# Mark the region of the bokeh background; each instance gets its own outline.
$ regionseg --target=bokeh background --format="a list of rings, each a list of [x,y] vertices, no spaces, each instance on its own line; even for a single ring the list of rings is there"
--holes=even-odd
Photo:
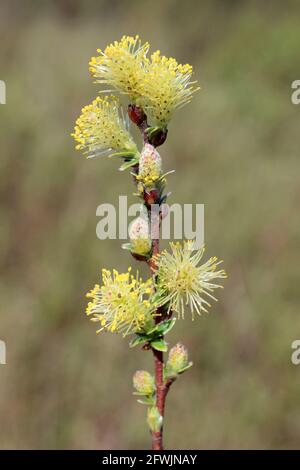
[[[176,174],[169,177],[170,202],[204,203],[207,254],[222,257],[229,277],[211,313],[192,322],[189,318],[180,322],[169,336],[170,344],[180,340],[188,346],[194,367],[173,386],[168,398],[165,422],[165,443],[167,448],[180,449],[225,448],[300,448],[300,368],[291,363],[291,342],[300,337],[299,292],[300,279],[299,222],[300,185],[299,178],[299,138],[300,108],[291,103],[291,82],[299,78],[300,1],[205,1],[153,0],[133,1],[101,0],[71,1],[3,0],[0,5],[0,78],[7,84],[7,105],[0,105],[1,269],[0,338],[7,343],[7,365],[0,367],[0,448],[73,449],[124,449],[149,448],[150,439],[145,423],[146,409],[132,398],[131,376],[137,368],[152,369],[152,354],[128,349],[127,340],[111,335],[96,335],[94,326],[84,317],[85,293],[98,280],[101,267],[126,269],[129,264],[139,265],[120,249],[120,241],[99,241],[96,237],[96,207],[103,202],[117,203],[119,194],[132,194],[132,178],[117,171],[117,162],[105,159],[85,160],[74,148],[70,133],[81,107],[95,97],[98,89],[88,74],[88,62],[96,49],[126,34],[139,34],[163,53],[192,64],[202,88],[190,105],[174,116],[166,143],[161,149],[165,169],[176,168]]]

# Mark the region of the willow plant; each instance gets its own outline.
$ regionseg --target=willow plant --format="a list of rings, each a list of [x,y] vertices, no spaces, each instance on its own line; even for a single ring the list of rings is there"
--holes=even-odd
[[[157,51],[150,55],[148,43],[142,43],[139,37],[124,36],[119,42],[115,41],[103,50],[97,50],[98,55],[90,60],[90,71],[97,84],[104,88],[92,103],[83,108],[72,135],[76,142],[76,149],[82,151],[89,158],[104,155],[121,159],[120,170],[127,170],[132,174],[136,188],[135,193],[141,201],[141,213],[129,226],[129,243],[123,245],[135,259],[148,264],[150,269],[149,278],[145,281],[129,267],[126,273],[102,269],[102,280],[86,295],[90,299],[86,311],[88,317],[99,325],[97,332],[119,333],[124,337],[131,336],[130,347],[140,346],[143,350],[152,351],[154,358],[154,375],[144,370],[137,371],[132,379],[138,402],[147,406],[147,421],[152,437],[152,449],[163,450],[163,425],[165,402],[170,387],[177,378],[191,367],[186,347],[179,343],[170,348],[166,362],[163,355],[169,350],[165,337],[170,330],[183,319],[186,310],[190,310],[192,319],[208,311],[211,299],[216,300],[213,291],[221,286],[215,281],[226,277],[224,270],[219,268],[220,262],[214,256],[203,264],[204,247],[195,250],[193,241],[189,240],[170,244],[170,250],[159,251],[159,232],[162,216],[162,205],[166,202],[168,195],[165,191],[167,178],[162,169],[162,159],[157,149],[167,139],[168,125],[176,110],[188,104],[197,88],[192,78],[193,69],[189,64],[181,65],[173,58],[167,58]],[[130,132],[130,120],[137,126],[142,136],[143,146],[140,151]],[[128,99],[128,110],[125,118],[117,96],[110,93],[125,94]],[[154,205],[160,209],[152,212]]]

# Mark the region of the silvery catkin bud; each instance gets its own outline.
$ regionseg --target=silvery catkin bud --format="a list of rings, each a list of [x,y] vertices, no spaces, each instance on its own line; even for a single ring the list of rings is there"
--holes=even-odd
[[[159,432],[162,427],[163,421],[163,419],[159,412],[158,408],[155,406],[148,408],[147,418],[147,422],[151,431],[154,432]]]
[[[160,155],[154,147],[150,144],[146,143],[141,153],[139,164],[139,171],[137,179],[142,182],[146,186],[150,186],[154,184],[160,177],[162,173],[162,163]]]
[[[145,395],[152,395],[155,391],[155,384],[153,376],[148,372],[143,370],[139,370],[137,371],[136,371],[133,377],[133,385],[137,392],[142,394]]]
[[[129,228],[129,236],[132,248],[131,251],[136,254],[143,256],[147,256],[150,252],[152,247],[152,243],[150,235],[150,230],[148,218],[149,217],[139,216],[130,223]]]
[[[187,367],[189,363],[188,360],[188,352],[184,345],[178,342],[175,346],[170,349],[167,364],[167,369],[168,369],[175,372],[175,373],[179,373],[183,368]]]

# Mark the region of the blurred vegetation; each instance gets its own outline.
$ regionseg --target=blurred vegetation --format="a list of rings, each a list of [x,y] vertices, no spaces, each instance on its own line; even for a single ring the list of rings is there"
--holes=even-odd
[[[81,107],[96,95],[97,89],[88,75],[88,60],[95,50],[126,34],[139,34],[164,53],[193,64],[202,88],[191,104],[174,117],[167,142],[161,151],[167,169],[176,168],[176,174],[169,177],[170,202],[205,203],[205,235],[208,254],[223,258],[229,278],[212,313],[193,322],[188,319],[180,322],[169,336],[172,345],[179,339],[187,345],[195,366],[175,384],[168,398],[164,441],[169,448],[298,448],[300,441],[299,370],[290,363],[291,342],[300,336],[299,298],[300,264],[298,211],[300,199],[299,166],[299,138],[300,108],[291,104],[291,82],[299,78],[300,2],[216,1],[69,1],[3,0],[0,6],[1,45],[0,50],[1,79],[7,83],[7,104],[0,107],[0,189],[1,297],[0,338],[7,342],[7,366],[0,366],[0,448],[148,448],[150,442],[145,423],[145,409],[132,398],[131,376],[138,367],[152,369],[151,354],[128,349],[126,340],[112,335],[95,336],[95,328],[84,316],[85,294],[98,278],[101,266],[125,269],[132,261],[126,252],[120,252],[120,241],[99,241],[96,237],[96,207],[103,202],[117,202],[119,194],[133,193],[131,177],[117,172],[117,162],[105,159],[87,161],[75,152],[70,133]]]

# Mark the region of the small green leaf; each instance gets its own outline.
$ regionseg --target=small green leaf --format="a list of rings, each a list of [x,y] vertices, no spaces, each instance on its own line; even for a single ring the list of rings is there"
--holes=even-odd
[[[147,136],[152,137],[156,134],[160,133],[164,131],[166,131],[167,130],[161,127],[157,127],[157,126],[155,127],[150,127],[146,128],[145,133],[146,131]]]
[[[159,292],[155,292],[151,298],[152,303],[159,303],[157,302],[161,301],[161,293]]]
[[[165,320],[159,323],[146,334],[149,336],[160,336],[165,334],[169,332],[173,327],[176,321],[176,318],[172,318],[172,319]]]
[[[138,335],[129,343],[129,347],[132,348],[146,342],[148,342],[148,338],[144,335]]]
[[[151,396],[153,397],[145,397],[141,399],[138,399],[137,402],[141,404],[153,406],[155,403],[155,396]]]
[[[163,174],[160,178],[161,178],[163,181],[165,177],[171,174],[175,173],[176,170],[169,170],[169,171]]]
[[[162,322],[158,324],[158,332],[165,335],[166,334],[172,329],[175,324],[176,320],[176,318],[173,318]]]
[[[170,380],[175,381],[177,377],[178,374],[172,370],[171,370],[167,368],[165,368],[164,371],[164,380],[172,379]]]
[[[152,133],[158,132],[160,129],[160,127],[149,127],[145,129],[147,130],[146,131],[147,135],[151,136],[152,135],[154,134]]]
[[[168,349],[167,343],[162,339],[156,339],[158,340],[154,340],[150,343],[152,348],[157,350],[159,351],[166,352]]]
[[[136,160],[136,154],[131,151],[123,151],[119,152],[116,152],[109,155],[109,158],[114,157],[126,158],[130,158]]]
[[[178,371],[178,372],[176,373],[181,374],[193,366],[193,362],[189,362],[189,364],[183,368]]]
[[[122,249],[129,250],[129,252],[132,248],[132,247],[131,243],[123,243],[122,245]]]
[[[132,160],[131,160],[122,164],[119,169],[121,171],[123,171],[133,166],[137,163],[139,162],[135,159],[134,159]]]

